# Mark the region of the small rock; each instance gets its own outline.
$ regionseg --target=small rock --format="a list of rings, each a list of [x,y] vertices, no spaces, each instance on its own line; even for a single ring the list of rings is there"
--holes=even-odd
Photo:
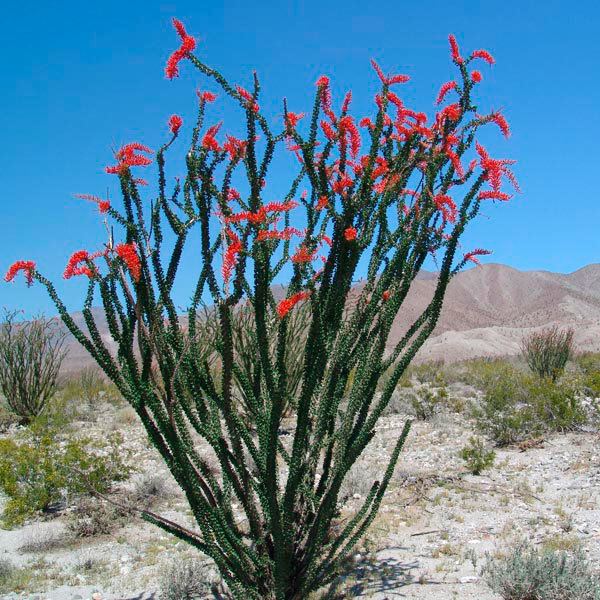
[[[96,592],[91,595],[92,600],[102,600],[102,594],[98,592]]]
[[[476,576],[465,576],[460,578],[460,583],[463,584],[471,583],[475,583],[479,581],[479,578]]]
[[[353,495],[353,499],[361,499],[361,494],[356,493],[354,494]]]

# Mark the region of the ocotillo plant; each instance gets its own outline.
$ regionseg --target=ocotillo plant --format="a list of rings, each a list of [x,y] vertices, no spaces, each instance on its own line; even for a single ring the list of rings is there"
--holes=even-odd
[[[245,119],[245,137],[221,136],[222,123],[207,123],[215,93],[199,92],[198,116],[185,157],[186,177],[168,190],[165,157],[182,128],[182,119],[175,114],[169,121],[173,136],[157,151],[158,193],[153,201],[144,200],[142,182],[133,171],[151,164],[151,149],[139,143],[126,144],[116,154],[117,164],[106,169],[120,180],[122,210],[107,200],[88,195],[123,233],[99,252],[77,251],[70,259],[64,277],[87,276],[89,285],[83,311],[88,331],[77,328],[51,283],[30,260],[14,264],[6,276],[10,281],[19,270],[46,287],[67,326],[136,410],[152,441],[185,494],[198,528],[190,529],[148,511],[142,516],[201,550],[215,561],[233,598],[300,599],[332,580],[376,515],[411,425],[407,422],[389,453],[389,463],[356,513],[340,521],[339,491],[347,472],[365,450],[404,370],[436,325],[449,281],[468,261],[488,252],[480,249],[457,255],[460,237],[486,200],[509,200],[500,187],[504,176],[517,186],[507,159],[494,159],[475,139],[479,127],[493,122],[508,136],[508,125],[500,112],[478,115],[472,95],[483,75],[470,67],[478,58],[493,64],[491,54],[480,49],[463,59],[454,36],[450,36],[452,59],[459,76],[441,87],[438,104],[451,92],[456,100],[440,108],[432,119],[407,107],[393,89],[409,79],[404,75],[387,75],[372,61],[380,83],[372,115],[357,122],[350,113],[351,93],[346,95],[339,111],[335,111],[328,76],[319,77],[310,115],[290,111],[284,101],[282,126],[276,132],[259,107],[260,85],[255,74],[252,92],[233,84],[193,54],[196,42],[179,21],[173,20],[182,44],[168,59],[165,75],[172,80],[185,59],[219,87],[226,98],[238,105]],[[390,329],[428,255],[438,259],[437,285],[428,305],[398,341],[390,340]],[[198,273],[186,319],[178,313],[172,293],[187,240],[198,229]],[[301,354],[302,374],[298,386],[290,386],[289,325],[301,303],[308,313],[306,337]],[[274,155],[283,145],[296,165],[285,197],[267,198],[267,182]],[[236,320],[246,302],[257,360],[245,361],[235,345]],[[111,355],[99,333],[90,308],[98,291],[118,353]],[[280,426],[288,405],[296,406],[288,437]],[[288,271],[285,298],[277,300],[273,291]],[[202,304],[218,318],[218,327],[208,330]],[[387,381],[379,393],[376,384],[385,373]],[[360,273],[364,285],[352,286]]]
[[[46,319],[40,316],[30,321],[18,322],[18,312],[6,311],[3,320],[0,324],[0,392],[5,396],[8,407],[25,425],[43,412],[51,398],[57,390],[59,371],[67,352],[64,346],[65,333],[58,328],[59,322],[55,319]]]
[[[569,359],[573,354],[573,346],[574,330],[570,328],[562,331],[557,325],[547,329],[531,333],[523,338],[521,346],[522,354],[531,370],[541,378],[548,378],[554,381],[561,376]]]

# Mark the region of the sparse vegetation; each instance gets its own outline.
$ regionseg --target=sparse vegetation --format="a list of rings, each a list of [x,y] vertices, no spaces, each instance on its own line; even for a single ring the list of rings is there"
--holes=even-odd
[[[531,371],[541,378],[550,378],[554,383],[563,372],[568,360],[572,356],[574,347],[573,343],[574,329],[561,330],[557,325],[544,330],[533,332],[523,339],[521,349],[524,357]]]
[[[486,389],[480,406],[473,411],[480,429],[491,437],[497,445],[502,446],[514,443],[540,434],[547,431],[567,431],[575,429],[585,423],[588,418],[579,398],[577,387],[568,382],[554,382],[550,379],[542,379],[521,374],[513,369],[503,369],[494,377],[490,377],[486,383]]]
[[[494,463],[495,457],[495,453],[493,450],[487,449],[483,440],[479,437],[471,437],[468,445],[463,448],[460,453],[461,458],[465,461],[467,469],[474,475],[479,475],[486,469],[490,468]]]
[[[128,515],[122,510],[107,502],[92,498],[84,497],[79,500],[70,516],[67,525],[68,530],[77,538],[86,538],[101,535],[107,535],[113,533],[118,529],[126,524]]]
[[[0,326],[0,390],[4,396],[8,407],[24,424],[28,423],[43,412],[49,400],[54,394],[57,388],[59,370],[66,353],[64,346],[65,333],[59,329],[57,320],[39,317],[31,321],[18,322],[18,312],[5,311],[4,319]]]
[[[11,527],[19,524],[39,511],[45,511],[75,495],[88,493],[90,486],[98,492],[106,492],[113,482],[123,480],[129,476],[131,469],[126,463],[126,456],[119,447],[123,438],[116,433],[104,443],[93,442],[87,438],[67,438],[59,436],[55,431],[44,429],[39,430],[25,432],[15,439],[0,439],[0,490],[8,497],[2,517],[4,526]]]
[[[186,559],[188,560],[174,562],[163,577],[160,587],[160,596],[161,600],[197,600],[212,597],[211,591],[215,585],[216,579],[215,574],[207,562],[196,559]]]
[[[568,553],[563,551],[555,552],[521,545],[504,557],[493,559],[489,558],[483,572],[490,587],[501,596],[502,600],[600,600],[600,580],[592,572],[582,552]]]

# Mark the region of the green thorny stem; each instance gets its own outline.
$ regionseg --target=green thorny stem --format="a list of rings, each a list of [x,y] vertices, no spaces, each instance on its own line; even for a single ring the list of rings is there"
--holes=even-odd
[[[375,120],[367,122],[369,152],[356,162],[360,134],[348,112],[349,96],[339,117],[332,112],[327,78],[320,78],[306,138],[295,128],[299,116],[284,109],[284,130],[275,135],[258,108],[259,84],[255,75],[253,94],[230,85],[223,76],[189,53],[187,58],[244,109],[247,135],[227,148],[216,141],[217,128],[209,128],[201,141],[208,99],[201,96],[198,119],[186,157],[186,177],[168,196],[164,155],[177,135],[158,151],[159,195],[147,211],[128,163],[118,171],[125,212],[110,207],[107,214],[124,229],[125,242],[137,252],[139,273],[135,273],[125,254],[116,255],[111,242],[104,256],[109,270],[104,276],[90,257],[85,259],[90,284],[83,312],[88,330],[78,328],[50,282],[31,266],[28,274],[46,286],[68,329],[89,352],[137,412],[151,440],[185,494],[197,526],[193,530],[146,512],[146,519],[198,548],[214,560],[233,598],[282,600],[304,598],[334,578],[376,515],[411,425],[407,422],[391,452],[389,464],[360,509],[340,526],[340,489],[345,476],[375,435],[377,423],[405,369],[436,325],[450,278],[481,250],[455,258],[461,233],[479,211],[482,185],[488,180],[500,198],[497,182],[509,161],[494,161],[478,146],[479,158],[462,174],[460,160],[474,143],[477,128],[499,116],[478,117],[470,96],[477,78],[467,72],[469,60],[454,56],[462,82],[451,87],[460,99],[437,114],[433,125],[425,127],[426,118],[405,108],[389,88],[393,80],[382,76]],[[389,330],[428,254],[439,255],[437,282],[431,301],[398,343],[391,340]],[[186,317],[178,313],[171,294],[186,243],[193,228],[199,228],[201,267]],[[300,167],[287,196],[277,208],[263,201],[264,182],[276,150],[283,142],[296,154]],[[111,354],[99,332],[91,307],[98,290],[117,353]],[[283,301],[276,301],[274,280],[291,262],[292,274]],[[290,207],[304,208],[304,232],[290,229]],[[247,193],[238,195],[231,184],[235,175],[246,180]],[[360,259],[367,267],[363,285],[353,286]],[[328,243],[321,270],[314,268],[313,255],[323,248]],[[308,260],[291,250],[297,234]],[[228,279],[226,284],[218,271],[221,250]],[[461,185],[467,189],[456,206],[447,193],[457,196]],[[301,183],[310,189],[292,205]],[[292,322],[298,310],[304,315],[299,327]],[[301,336],[290,362],[292,341]],[[266,230],[280,232],[265,240]],[[396,120],[387,114],[395,106]],[[126,162],[126,151],[116,156]]]

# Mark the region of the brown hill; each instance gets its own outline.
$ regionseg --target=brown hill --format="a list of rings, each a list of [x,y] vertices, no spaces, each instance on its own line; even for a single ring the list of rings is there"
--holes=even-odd
[[[466,270],[457,275],[449,286],[441,316],[435,331],[419,353],[417,360],[442,360],[449,362],[482,356],[496,356],[518,354],[522,336],[530,330],[555,324],[564,327],[574,327],[577,349],[600,351],[600,264],[591,264],[569,274],[554,273],[546,271],[522,271],[500,264],[487,264]],[[427,304],[433,293],[436,281],[434,274],[423,272],[417,279],[393,327],[391,341],[397,340]],[[65,371],[73,371],[92,364],[91,359],[75,340],[69,339],[70,353],[65,365]],[[109,344],[113,344],[100,310],[95,308],[101,334]],[[83,323],[81,312],[73,316],[78,323]]]

